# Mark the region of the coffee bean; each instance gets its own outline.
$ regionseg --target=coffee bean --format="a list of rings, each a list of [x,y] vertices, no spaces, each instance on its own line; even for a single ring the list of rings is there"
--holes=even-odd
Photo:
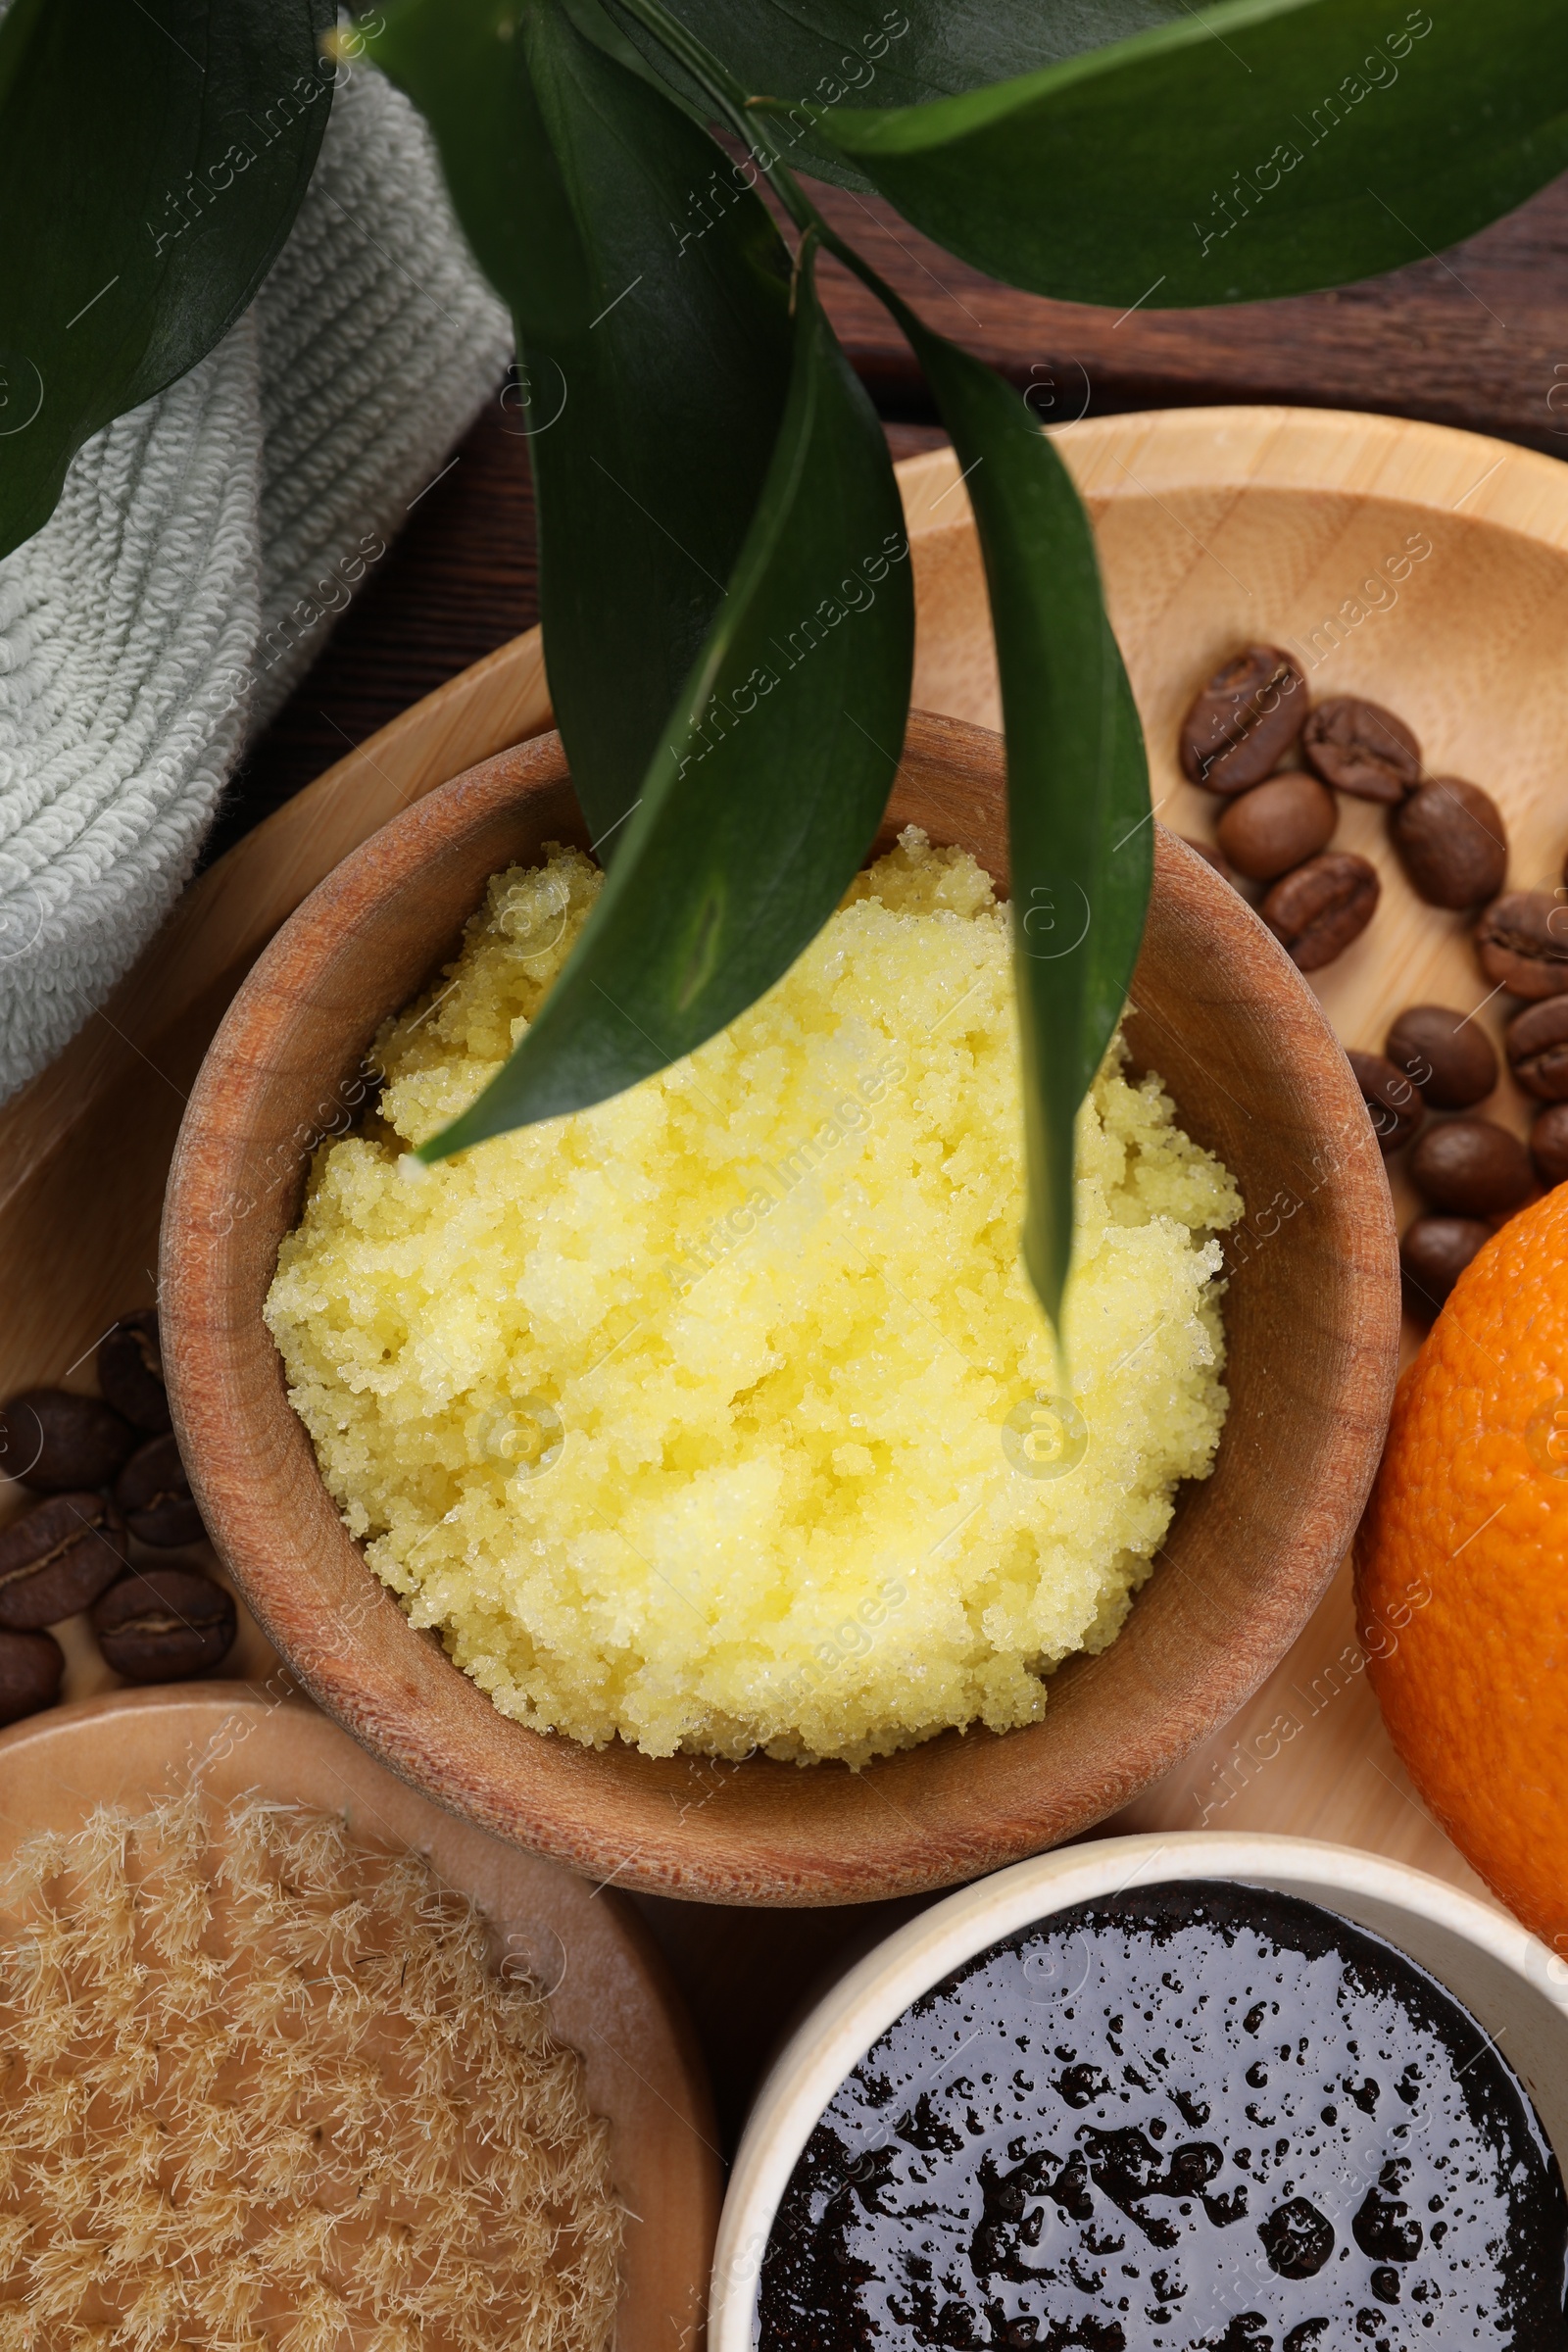
[[[99,1493],[84,1492],[58,1495],[41,1502],[0,1530],[0,1628],[30,1631],[56,1624],[89,1607],[126,1566],[125,1530],[115,1507]]]
[[[1530,1152],[1543,1184],[1551,1189],[1568,1180],[1568,1102],[1554,1103],[1538,1114],[1531,1129]]]
[[[139,1430],[162,1433],[171,1427],[171,1416],[160,1351],[157,1309],[145,1307],[124,1315],[97,1345],[96,1363],[99,1388],[105,1400]]]
[[[1380,887],[1376,870],[1367,860],[1352,853],[1327,852],[1305,861],[1275,883],[1262,903],[1259,912],[1303,972],[1319,968],[1337,957],[1364,930],[1376,907]]]
[[[1497,895],[1506,880],[1508,850],[1504,822],[1493,800],[1478,787],[1457,778],[1437,778],[1419,787],[1390,817],[1391,832],[1412,886],[1429,904],[1459,911],[1482,904]]]
[[[1550,892],[1513,892],[1494,901],[1486,910],[1476,928],[1475,936],[1481,966],[1489,978],[1520,998],[1540,1000],[1568,991],[1568,907]]]
[[[77,1491],[112,1483],[136,1445],[135,1433],[121,1416],[102,1400],[44,1388],[24,1392],[0,1408],[0,1470],[43,1493]]]
[[[1517,1013],[1505,1029],[1505,1044],[1511,1071],[1519,1086],[1539,1100],[1548,1102],[1568,1101],[1568,995],[1542,999]]]
[[[1351,1050],[1347,1054],[1378,1139],[1380,1149],[1386,1156],[1402,1148],[1420,1129],[1426,1117],[1424,1102],[1410,1077],[1380,1054]]]
[[[143,1543],[166,1549],[201,1541],[206,1531],[195,1503],[172,1434],[156,1438],[140,1447],[121,1473],[114,1495],[132,1535]]]
[[[1219,817],[1216,830],[1220,848],[1238,872],[1253,880],[1272,880],[1324,849],[1333,835],[1339,814],[1331,794],[1310,775],[1295,772],[1275,777],[1233,799]]]
[[[1180,740],[1181,766],[1190,779],[1220,795],[1245,791],[1271,774],[1299,733],[1308,710],[1305,677],[1294,658],[1274,647],[1252,644],[1221,665],[1194,701],[1183,723]]]
[[[1470,1108],[1492,1093],[1498,1082],[1498,1060],[1492,1044],[1474,1020],[1450,1008],[1434,1005],[1414,1005],[1400,1013],[1389,1031],[1385,1049],[1388,1059],[1413,1079],[1427,1103],[1436,1109]]]
[[[1400,1242],[1400,1259],[1406,1301],[1413,1311],[1430,1319],[1447,1298],[1460,1274],[1492,1237],[1492,1227],[1478,1219],[1442,1215],[1423,1215],[1414,1220]]]
[[[11,1724],[53,1704],[58,1696],[65,1666],[64,1652],[52,1636],[41,1632],[0,1632],[0,1725]]]
[[[1529,1154],[1516,1137],[1491,1121],[1472,1117],[1460,1117],[1430,1127],[1416,1145],[1408,1164],[1411,1180],[1433,1207],[1463,1217],[1484,1217],[1515,1208],[1527,1198],[1535,1185]]]
[[[230,1593],[198,1571],[172,1565],[131,1572],[108,1590],[93,1608],[92,1621],[105,1661],[127,1680],[143,1683],[181,1680],[216,1667],[227,1654],[237,1632],[237,1613]]]
[[[1330,697],[1311,711],[1302,729],[1301,750],[1308,766],[1327,784],[1353,796],[1394,806],[1420,783],[1421,763],[1418,742],[1404,722],[1379,705],[1353,696]]]

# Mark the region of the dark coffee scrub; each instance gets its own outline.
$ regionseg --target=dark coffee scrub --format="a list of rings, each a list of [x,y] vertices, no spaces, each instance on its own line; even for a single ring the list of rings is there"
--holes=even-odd
[[[918,1999],[872,2047],[818,2122],[780,2205],[761,2275],[760,2352],[1562,2352],[1568,2213],[1558,2167],[1525,2091],[1479,2024],[1432,1978],[1388,1943],[1312,1904],[1234,1885],[1157,1886],[1073,1908],[994,1946]]]

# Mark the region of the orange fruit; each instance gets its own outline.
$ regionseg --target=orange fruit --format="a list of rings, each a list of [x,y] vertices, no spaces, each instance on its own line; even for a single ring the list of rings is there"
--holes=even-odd
[[[1461,1276],[1420,1353],[1399,1383],[1380,1473],[1356,1542],[1356,1597],[1361,1640],[1388,1729],[1416,1788],[1463,1854],[1503,1902],[1558,1952],[1568,1954],[1568,1187],[1560,1187],[1518,1215],[1487,1244]]]

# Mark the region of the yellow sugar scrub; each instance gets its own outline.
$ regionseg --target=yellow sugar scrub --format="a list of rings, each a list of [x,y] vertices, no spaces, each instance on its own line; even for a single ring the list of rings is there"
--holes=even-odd
[[[1226,1409],[1217,1234],[1242,1213],[1232,1176],[1183,1132],[1157,1075],[1132,1083],[1114,1047],[1078,1117],[1077,1244],[1066,1310],[1072,1397],[1054,1401],[1054,1344],[1019,1260],[1024,1170],[1008,917],[974,858],[906,829],[765,999],[688,1059],[597,1107],[489,1141],[427,1171],[406,1155],[471,1102],[527,1028],[593,903],[601,876],[576,851],[496,876],[441,984],[384,1028],[376,1049],[387,1082],[371,1130],[318,1152],[300,1228],[284,1240],[266,1313],[327,1486],[375,1571],[508,1717],[598,1746],[618,1735],[647,1752],[860,1761],[979,1721],[999,1732],[1039,1719],[1054,1664],[1112,1642],[1170,1522],[1176,1484],[1210,1472]]]

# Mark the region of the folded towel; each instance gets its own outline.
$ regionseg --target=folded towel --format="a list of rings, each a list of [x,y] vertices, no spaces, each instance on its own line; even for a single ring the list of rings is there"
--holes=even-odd
[[[77,454],[51,521],[0,564],[0,1100],[41,1068],[105,999],[146,943],[188,875],[236,757],[291,690],[486,397],[498,390],[512,345],[508,318],[466,253],[420,118],[377,74],[346,68],[310,189],[289,240],[251,310],[204,362],[157,398],[104,429]]]

